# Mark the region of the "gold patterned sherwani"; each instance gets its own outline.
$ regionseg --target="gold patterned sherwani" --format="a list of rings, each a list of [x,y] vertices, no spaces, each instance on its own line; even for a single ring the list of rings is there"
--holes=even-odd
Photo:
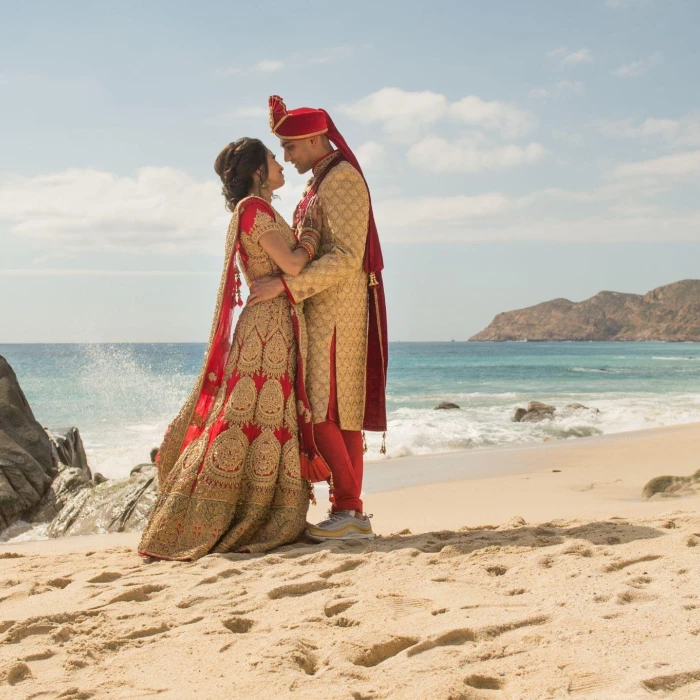
[[[306,300],[304,306],[308,333],[307,390],[315,424],[327,419],[331,375],[330,356],[332,341],[335,333],[336,383],[340,428],[344,430],[362,430],[364,417],[367,351],[368,277],[363,268],[370,208],[369,192],[362,176],[347,160],[336,164],[338,153],[334,152],[315,165],[309,187],[321,179],[316,195],[322,211],[322,228],[317,260],[311,262],[298,277],[284,276],[284,282],[295,303]]]

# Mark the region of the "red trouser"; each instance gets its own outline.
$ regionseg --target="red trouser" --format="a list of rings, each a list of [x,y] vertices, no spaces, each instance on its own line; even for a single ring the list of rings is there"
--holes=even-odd
[[[320,452],[331,470],[333,481],[334,503],[331,510],[354,510],[363,513],[363,504],[360,498],[363,478],[363,443],[361,431],[342,430],[339,425],[337,397],[335,355],[335,333],[331,345],[330,382],[329,404],[326,421],[314,425],[315,441]]]

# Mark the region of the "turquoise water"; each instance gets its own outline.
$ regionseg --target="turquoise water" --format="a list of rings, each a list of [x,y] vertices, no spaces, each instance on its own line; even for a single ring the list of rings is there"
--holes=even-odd
[[[540,441],[547,437],[560,439],[700,421],[700,344],[638,343],[391,343],[388,391],[389,431],[387,438],[388,458],[485,446]],[[79,426],[92,467],[110,477],[126,476],[133,465],[146,459],[151,446],[157,445],[168,423],[177,412],[196,378],[205,348],[204,344],[0,345],[0,354],[6,357],[15,370],[38,420],[47,427]],[[517,424],[510,421],[515,409],[531,400],[545,401],[561,408],[575,401],[599,409],[601,413],[579,412],[559,416],[551,423]],[[435,404],[445,400],[460,404],[460,411],[433,411]],[[369,434],[370,458],[378,459],[379,436]]]

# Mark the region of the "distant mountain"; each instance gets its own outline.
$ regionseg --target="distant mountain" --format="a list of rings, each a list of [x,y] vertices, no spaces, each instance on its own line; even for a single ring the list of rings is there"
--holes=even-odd
[[[644,295],[640,295],[603,291],[579,304],[560,298],[523,309],[498,314],[487,328],[469,339],[473,341],[509,341],[518,340],[541,341],[700,341],[700,280],[686,280],[657,288]]]

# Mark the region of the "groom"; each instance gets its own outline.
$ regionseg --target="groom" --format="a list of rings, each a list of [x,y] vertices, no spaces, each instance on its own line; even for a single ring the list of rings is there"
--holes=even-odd
[[[310,263],[300,275],[260,278],[251,286],[249,304],[267,300],[286,293],[293,304],[303,301],[308,331],[307,390],[312,410],[316,444],[332,472],[334,501],[329,519],[308,528],[307,534],[318,541],[374,537],[370,522],[364,513],[361,495],[363,472],[363,430],[386,431],[385,387],[388,355],[385,301],[381,273],[383,261],[367,185],[358,162],[325,110],[304,108],[288,110],[280,97],[272,96],[269,101],[271,130],[280,140],[286,162],[291,162],[300,174],[312,171],[312,177],[294,215],[294,229],[301,224],[309,207],[318,207],[323,218],[318,259]]]

